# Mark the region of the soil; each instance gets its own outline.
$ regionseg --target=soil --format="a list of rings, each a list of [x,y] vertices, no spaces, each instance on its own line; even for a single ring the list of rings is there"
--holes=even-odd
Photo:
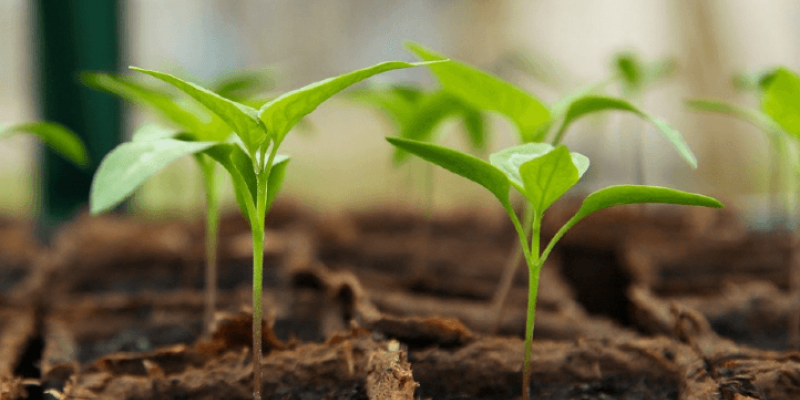
[[[498,212],[457,212],[428,220],[416,212],[397,208],[338,215],[321,215],[290,202],[282,202],[268,215],[264,279],[264,398],[277,399],[520,399],[528,271],[519,267],[503,313],[497,314],[490,304],[516,237],[511,224]],[[587,218],[565,237],[542,271],[533,347],[531,393],[535,399],[800,399],[800,289],[795,235],[784,232],[751,232],[739,224],[735,212],[673,207],[620,207]],[[252,244],[246,220],[230,214],[221,223],[217,328],[213,335],[203,334],[203,223],[148,223],[120,216],[80,217],[61,229],[49,248],[39,247],[25,223],[0,220],[0,399],[248,399],[252,397],[250,290]],[[577,198],[556,204],[544,223],[546,237],[580,205]]]

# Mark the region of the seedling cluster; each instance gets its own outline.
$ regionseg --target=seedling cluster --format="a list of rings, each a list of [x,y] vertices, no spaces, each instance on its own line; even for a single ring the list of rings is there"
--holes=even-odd
[[[620,204],[661,203],[713,207],[723,207],[713,198],[662,187],[638,185],[610,186],[588,195],[580,208],[543,247],[541,241],[542,220],[549,207],[576,185],[589,168],[589,158],[571,151],[562,143],[569,128],[582,117],[604,111],[629,112],[652,124],[686,162],[695,168],[698,161],[679,132],[668,123],[641,110],[626,99],[594,93],[598,85],[574,93],[549,106],[522,89],[488,73],[412,43],[407,47],[421,62],[386,62],[314,83],[276,97],[257,99],[259,80],[250,75],[224,81],[208,89],[167,73],[132,67],[135,72],[166,83],[174,92],[126,77],[103,74],[87,74],[82,78],[87,85],[118,95],[155,112],[167,127],[148,125],[137,130],[130,142],[119,145],[102,160],[93,181],[90,197],[91,213],[98,214],[114,208],[149,178],[180,157],[192,154],[202,171],[206,193],[207,277],[206,329],[212,329],[216,279],[217,191],[215,172],[217,164],[230,176],[237,202],[252,231],[253,254],[252,277],[254,398],[261,399],[262,281],[266,217],[281,189],[290,159],[278,151],[291,130],[322,103],[348,87],[380,73],[398,69],[427,66],[442,84],[435,90],[404,86],[372,87],[350,96],[383,109],[396,124],[397,136],[386,139],[395,147],[394,160],[401,163],[409,153],[475,182],[491,192],[508,215],[518,235],[519,252],[528,266],[529,286],[523,372],[523,399],[528,397],[532,341],[541,268],[562,236],[589,214]],[[469,144],[480,153],[488,142],[484,119],[488,111],[507,117],[517,129],[519,144],[491,155],[489,161],[435,144],[435,128],[446,118],[458,117],[463,123]],[[800,138],[800,79],[790,71],[779,70],[769,77],[770,84],[764,90],[764,113],[770,116],[769,129],[779,129]],[[31,132],[43,138],[47,143],[80,165],[86,162],[85,151],[76,138],[56,125],[40,123],[11,127],[7,132]],[[645,67],[632,56],[617,57],[618,77],[629,93],[640,91],[649,83],[665,75],[666,68],[660,65]],[[521,219],[512,202],[511,187],[518,193],[524,207]],[[765,125],[768,118],[759,114],[749,119]],[[723,107],[715,103],[696,103],[710,108]],[[756,115],[737,111],[746,116]]]

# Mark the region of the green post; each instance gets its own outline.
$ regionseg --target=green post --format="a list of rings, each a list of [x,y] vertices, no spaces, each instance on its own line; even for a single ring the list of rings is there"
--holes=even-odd
[[[120,9],[118,0],[36,0],[35,5],[35,19],[34,24],[38,45],[38,68],[40,75],[41,119],[63,124],[79,134],[86,144],[91,163],[89,168],[82,170],[69,163],[49,149],[44,148],[41,153],[41,221],[45,234],[56,225],[72,217],[76,211],[87,204],[92,176],[103,156],[121,141],[121,104],[113,96],[88,89],[79,83],[79,72],[89,70],[117,71],[119,67],[119,29]]]

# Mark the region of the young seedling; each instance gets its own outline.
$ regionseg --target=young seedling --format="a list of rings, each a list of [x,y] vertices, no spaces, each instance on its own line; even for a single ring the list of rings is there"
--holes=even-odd
[[[565,145],[554,146],[542,143],[529,143],[510,148],[491,155],[489,163],[470,155],[436,145],[397,138],[386,138],[391,144],[479,184],[489,190],[500,202],[515,227],[529,272],[529,287],[525,341],[522,398],[529,399],[530,373],[530,362],[536,305],[541,268],[557,242],[570,228],[587,216],[597,211],[618,205],[641,203],[659,203],[704,206],[719,208],[723,205],[711,197],[661,187],[633,185],[611,186],[592,193],[584,201],[578,212],[561,227],[542,251],[540,245],[541,224],[545,211],[558,199],[577,183],[589,167],[589,159],[577,153],[570,153]],[[513,186],[523,197],[533,215],[529,234],[518,218],[510,202],[509,192]]]
[[[800,127],[794,114],[800,107],[800,76],[785,68],[775,68],[755,74],[741,74],[734,78],[734,85],[741,90],[757,93],[761,100],[760,109],[751,109],[721,100],[698,99],[686,101],[686,105],[692,110],[717,113],[731,116],[752,124],[765,134],[770,144],[770,157],[769,155],[771,182],[771,201],[769,226],[776,223],[778,218],[774,213],[780,208],[776,197],[779,192],[780,181],[778,177],[781,170],[788,168],[794,169],[795,181],[800,180],[800,163],[792,161],[790,138],[800,139]],[[793,189],[784,190],[786,208],[792,209],[790,197]]]
[[[442,84],[443,89],[457,97],[463,102],[478,110],[496,112],[508,118],[517,128],[520,143],[549,142],[553,145],[561,144],[569,128],[581,118],[595,113],[607,111],[619,111],[631,113],[652,124],[690,166],[696,168],[697,163],[696,158],[679,132],[668,123],[643,111],[624,99],[593,94],[594,86],[565,97],[548,108],[539,99],[523,90],[493,75],[466,64],[451,60],[450,62],[430,66],[431,70]],[[487,328],[491,331],[495,331],[501,319],[503,307],[517,268],[523,255],[522,249],[515,247],[509,258],[492,302],[493,325]],[[406,47],[421,60],[431,61],[445,58],[443,56],[418,44],[408,43]],[[528,209],[527,203],[523,203],[523,221],[530,221],[533,217],[532,211]],[[530,224],[526,223],[524,229],[530,229]]]
[[[257,109],[225,98],[207,89],[165,73],[137,68],[132,69],[149,75],[172,85],[198,101],[223,120],[236,135],[234,141],[221,143],[213,141],[184,141],[181,137],[160,139],[156,141],[131,142],[125,152],[113,151],[102,162],[110,166],[104,175],[96,174],[93,189],[100,198],[120,196],[116,191],[130,193],[132,180],[140,182],[166,164],[184,154],[203,154],[221,164],[231,177],[238,205],[249,222],[253,239],[253,347],[254,399],[261,399],[263,249],[265,232],[264,225],[265,219],[282,185],[289,157],[278,153],[278,149],[292,128],[304,117],[333,95],[356,83],[382,72],[431,64],[393,61],[380,64],[314,83],[282,95]]]
[[[443,90],[433,91],[424,91],[420,86],[406,85],[374,86],[350,93],[352,99],[377,108],[385,113],[395,126],[398,137],[426,142],[436,141],[436,128],[446,120],[452,118],[458,118],[463,126],[467,141],[472,149],[477,152],[486,151],[487,141],[484,117],[480,111],[460,101],[454,96]],[[420,227],[418,237],[420,245],[411,269],[411,279],[416,279],[423,273],[429,258],[432,230],[432,218],[434,202],[434,170],[432,165],[425,163],[424,206],[427,219],[426,223]],[[409,154],[396,147],[392,157],[393,163],[397,168],[409,160]]]
[[[129,168],[144,169],[122,161],[137,162],[136,156],[142,156],[164,144],[163,149],[172,148],[169,144],[158,141],[180,135],[181,140],[189,142],[224,142],[232,133],[230,127],[220,118],[199,106],[175,97],[169,91],[142,83],[133,78],[102,73],[83,73],[81,79],[87,86],[113,94],[150,109],[172,128],[161,128],[154,126],[145,126],[134,132],[133,141],[139,144],[122,144],[113,150],[115,163],[102,163],[98,175],[102,179],[107,173],[113,178],[123,169]],[[192,154],[201,170],[205,197],[206,249],[204,330],[209,336],[214,329],[214,316],[216,305],[218,228],[219,224],[218,189],[215,164],[208,156],[195,152],[174,151],[172,159],[162,164],[160,169],[151,169],[148,176],[137,175],[145,179],[167,165],[175,159],[186,154]],[[214,92],[223,97],[247,101],[273,87],[273,82],[262,75],[248,72],[230,76],[214,84]],[[91,212],[96,215],[114,208],[144,182],[144,179],[127,181],[124,187],[105,188],[101,186],[92,190]],[[193,149],[198,152],[202,146]]]

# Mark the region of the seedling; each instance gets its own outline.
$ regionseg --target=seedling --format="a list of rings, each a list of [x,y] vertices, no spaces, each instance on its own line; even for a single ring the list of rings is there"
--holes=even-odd
[[[128,143],[120,145],[112,151],[114,163],[102,163],[97,175],[102,179],[108,173],[114,179],[119,170],[127,168],[142,169],[147,167],[130,164],[138,161],[137,156],[144,156],[163,144],[165,149],[171,148],[169,144],[159,143],[161,139],[179,137],[185,142],[223,142],[232,134],[231,129],[222,119],[201,109],[197,105],[183,101],[162,88],[147,85],[129,77],[100,73],[83,73],[82,80],[87,86],[113,94],[139,105],[146,106],[172,128],[163,128],[147,125],[134,132],[133,140],[139,144]],[[132,193],[146,178],[162,169],[177,158],[192,153],[201,171],[205,195],[206,248],[204,329],[208,335],[214,330],[214,313],[216,308],[217,250],[219,217],[215,162],[207,156],[196,152],[175,151],[171,160],[165,160],[158,169],[149,168],[147,176],[137,174],[138,179],[125,181],[124,186],[109,189],[101,187],[92,191],[91,212],[96,215],[112,209]],[[263,78],[263,74],[241,73],[226,78],[214,85],[214,91],[220,96],[244,101],[272,87],[272,80]]]
[[[769,157],[773,186],[771,190],[773,196],[779,192],[777,188],[778,180],[774,178],[780,168],[776,168],[773,159],[777,161],[778,167],[794,168],[795,180],[800,180],[800,163],[792,160],[789,138],[800,140],[800,119],[797,115],[800,110],[800,76],[785,68],[777,68],[755,74],[739,75],[733,80],[738,89],[757,93],[761,99],[760,109],[751,109],[720,100],[709,100],[699,99],[687,101],[687,106],[696,111],[712,112],[732,116],[752,124],[765,134],[771,145],[771,151],[776,157]],[[791,189],[784,191],[786,206],[791,209]],[[778,208],[776,199],[773,197],[771,211],[775,212]],[[774,214],[770,219],[775,222]]]
[[[618,205],[640,203],[659,203],[704,206],[718,208],[723,205],[713,198],[662,187],[634,185],[611,186],[592,193],[584,201],[577,213],[562,226],[542,251],[540,245],[541,224],[545,211],[579,181],[589,167],[589,159],[579,153],[570,153],[565,145],[554,146],[543,143],[529,143],[510,148],[491,155],[489,163],[473,156],[437,145],[398,138],[386,138],[391,144],[479,184],[487,189],[498,199],[514,225],[529,271],[529,287],[525,341],[522,398],[529,399],[530,361],[537,296],[541,269],[556,243],[570,228],[587,216],[597,211]],[[532,214],[530,235],[520,221],[511,205],[509,194],[511,186],[515,188],[523,197]]]
[[[666,122],[643,111],[624,99],[593,94],[595,86],[577,92],[563,98],[548,108],[539,99],[523,90],[493,75],[466,64],[451,60],[451,62],[433,65],[429,68],[436,75],[444,90],[451,93],[465,103],[478,110],[495,112],[508,118],[517,129],[520,143],[549,142],[553,145],[560,145],[571,125],[586,116],[603,111],[621,111],[631,113],[652,124],[690,166],[696,169],[697,163],[696,158],[678,130]],[[513,281],[516,269],[523,255],[521,248],[514,248],[504,271],[492,302],[492,313],[495,317],[495,322],[489,329],[494,331],[499,323],[504,303]],[[443,59],[442,55],[415,43],[408,43],[407,48],[420,59],[429,61]],[[529,221],[533,218],[532,211],[527,209],[527,203],[523,203],[523,221]],[[530,224],[524,223],[525,229],[530,229]],[[604,86],[604,82],[597,86]]]
[[[28,122],[5,127],[0,127],[0,139],[8,137],[17,134],[30,134],[40,139],[49,147],[66,159],[83,168],[88,166],[89,160],[84,144],[77,135],[67,128],[59,124],[50,122]]]
[[[382,72],[425,65],[431,63],[410,63],[396,61],[382,63],[336,77],[317,82],[284,94],[257,109],[223,97],[198,85],[184,81],[166,73],[132,67],[136,71],[142,72],[172,85],[198,101],[219,117],[236,135],[233,141],[226,142],[181,140],[181,136],[150,141],[131,142],[125,152],[113,151],[102,162],[109,165],[105,173],[96,175],[92,193],[100,199],[119,196],[119,192],[131,192],[132,182],[139,182],[179,156],[187,154],[202,154],[216,160],[231,176],[237,203],[250,224],[253,240],[253,345],[254,399],[261,399],[262,282],[263,272],[264,224],[266,216],[282,186],[289,157],[276,152],[292,128],[305,116],[313,111],[326,100],[347,87]]]

